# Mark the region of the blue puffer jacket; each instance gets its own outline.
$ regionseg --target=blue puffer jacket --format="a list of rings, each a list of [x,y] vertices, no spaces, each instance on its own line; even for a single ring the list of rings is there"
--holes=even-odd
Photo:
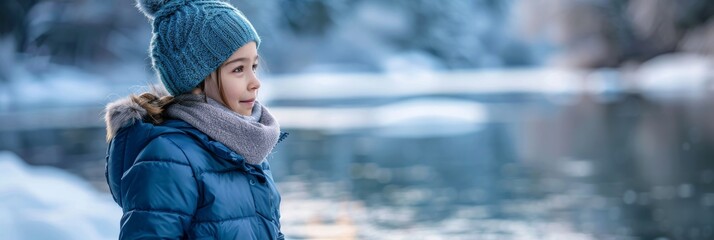
[[[106,171],[107,181],[114,199],[123,210],[119,239],[284,239],[280,230],[279,213],[280,196],[275,186],[268,162],[257,165],[246,164],[242,157],[219,142],[213,140],[184,121],[178,120],[169,120],[158,126],[141,120],[145,113],[142,108],[127,99],[109,105],[107,109],[107,124],[112,137],[108,151]]]

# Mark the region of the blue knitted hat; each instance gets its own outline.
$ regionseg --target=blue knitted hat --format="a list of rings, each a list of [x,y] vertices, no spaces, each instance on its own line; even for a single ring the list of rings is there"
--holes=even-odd
[[[177,95],[188,92],[194,88],[213,72],[239,48],[253,40],[259,46],[260,38],[252,25],[241,12],[228,3],[220,0],[137,0],[137,6],[152,22],[152,37],[150,45],[150,53],[153,67],[161,81],[171,95]]]

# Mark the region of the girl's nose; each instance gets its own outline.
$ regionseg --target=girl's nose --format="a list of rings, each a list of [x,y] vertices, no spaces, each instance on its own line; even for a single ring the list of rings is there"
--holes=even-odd
[[[256,90],[260,88],[261,84],[261,83],[257,76],[256,76],[254,72],[251,77],[251,79],[249,85],[249,90]]]

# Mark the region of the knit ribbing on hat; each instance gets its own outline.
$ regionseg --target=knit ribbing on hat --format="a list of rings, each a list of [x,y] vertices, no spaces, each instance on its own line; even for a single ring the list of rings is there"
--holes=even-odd
[[[241,12],[228,3],[217,0],[168,0],[156,5],[142,7],[150,10],[150,14],[145,12],[149,18],[153,20],[152,37],[150,47],[150,55],[152,59],[152,64],[159,78],[171,95],[177,95],[191,91],[238,49],[249,42],[254,41],[259,46],[260,38],[252,25]],[[157,2],[140,0],[139,5],[143,2]]]

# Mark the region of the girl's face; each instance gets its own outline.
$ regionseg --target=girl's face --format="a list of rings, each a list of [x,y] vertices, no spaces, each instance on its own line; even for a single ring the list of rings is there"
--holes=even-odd
[[[204,87],[206,96],[222,103],[233,111],[246,116],[251,115],[257,94],[261,84],[256,75],[258,56],[256,42],[249,42],[240,48],[235,52],[213,73],[207,78]],[[224,93],[221,97],[221,89]],[[219,75],[218,79],[216,74]]]

